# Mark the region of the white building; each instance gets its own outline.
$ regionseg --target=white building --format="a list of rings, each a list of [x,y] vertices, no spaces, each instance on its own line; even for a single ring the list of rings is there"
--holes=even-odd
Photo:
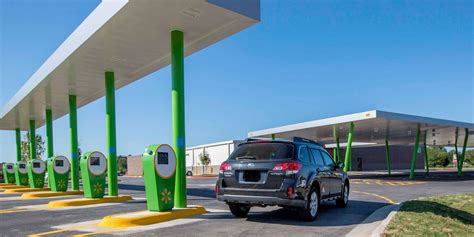
[[[225,161],[234,150],[240,143],[245,142],[242,140],[230,140],[228,141],[208,144],[192,147],[186,148],[186,163],[188,172],[191,171],[193,175],[204,174],[217,174],[219,169],[220,164]],[[205,151],[209,156],[210,160],[210,164],[208,167],[204,167],[201,163],[200,156]]]

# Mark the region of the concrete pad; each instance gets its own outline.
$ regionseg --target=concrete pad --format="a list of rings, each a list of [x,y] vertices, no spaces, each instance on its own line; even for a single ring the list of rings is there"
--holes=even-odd
[[[32,199],[37,198],[52,197],[64,196],[73,195],[82,195],[83,193],[83,191],[71,191],[59,192],[47,191],[45,192],[34,192],[30,193],[30,192],[22,194],[21,198],[24,199]]]
[[[201,206],[194,206],[196,207],[182,208],[177,208],[167,212],[152,212],[147,210],[145,211],[133,212],[108,216],[104,217],[102,221],[98,225],[99,227],[108,228],[125,228],[137,226],[149,225],[168,221],[192,216],[197,215],[203,214],[207,212],[205,208]]]
[[[35,192],[48,191],[51,189],[49,188],[31,188],[27,187],[29,188],[21,188],[11,189],[5,190],[5,193],[22,193]]]
[[[78,206],[92,205],[95,204],[110,203],[125,202],[133,199],[132,197],[127,195],[122,195],[124,196],[109,197],[109,196],[101,198],[86,198],[74,199],[62,200],[52,201],[48,203],[48,207],[57,208],[63,207]]]

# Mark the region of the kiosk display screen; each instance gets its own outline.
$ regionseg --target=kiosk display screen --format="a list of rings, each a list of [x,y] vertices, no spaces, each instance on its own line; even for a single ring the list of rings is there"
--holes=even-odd
[[[38,162],[33,162],[33,168],[40,168],[41,166],[42,165]]]
[[[93,166],[100,166],[100,157],[90,157],[90,165]]]
[[[55,160],[55,166],[58,167],[63,167],[64,165],[64,161],[62,160]]]
[[[19,164],[19,168],[21,169],[25,169],[26,167],[26,165],[24,164]]]
[[[168,153],[166,152],[158,152],[158,155],[157,164],[161,165],[165,165],[169,164],[169,162]]]
[[[11,165],[7,165],[7,169],[13,169],[13,166]]]

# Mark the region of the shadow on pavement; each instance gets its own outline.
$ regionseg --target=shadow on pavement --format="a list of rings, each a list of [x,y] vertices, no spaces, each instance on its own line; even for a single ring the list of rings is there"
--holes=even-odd
[[[207,189],[191,188],[187,188],[187,195],[193,196],[197,196],[211,198],[215,198],[216,196],[215,191],[212,189]],[[145,186],[143,185],[129,184],[119,184],[119,189],[128,190],[138,191],[142,191],[145,192]]]

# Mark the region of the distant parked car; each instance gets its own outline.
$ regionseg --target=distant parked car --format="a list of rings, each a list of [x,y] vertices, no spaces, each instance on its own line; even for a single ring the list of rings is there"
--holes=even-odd
[[[274,205],[297,208],[302,219],[310,221],[314,220],[317,216],[321,202],[335,200],[338,207],[346,207],[349,196],[349,181],[347,174],[343,172],[343,163],[341,162],[336,165],[331,157],[322,146],[312,140],[301,138],[296,138],[292,141],[270,140],[250,140],[240,145],[220,167],[216,188],[217,199],[227,203],[233,215],[237,217],[246,217],[252,206],[261,206]]]
[[[192,167],[186,167],[186,176],[193,176],[193,174]]]

